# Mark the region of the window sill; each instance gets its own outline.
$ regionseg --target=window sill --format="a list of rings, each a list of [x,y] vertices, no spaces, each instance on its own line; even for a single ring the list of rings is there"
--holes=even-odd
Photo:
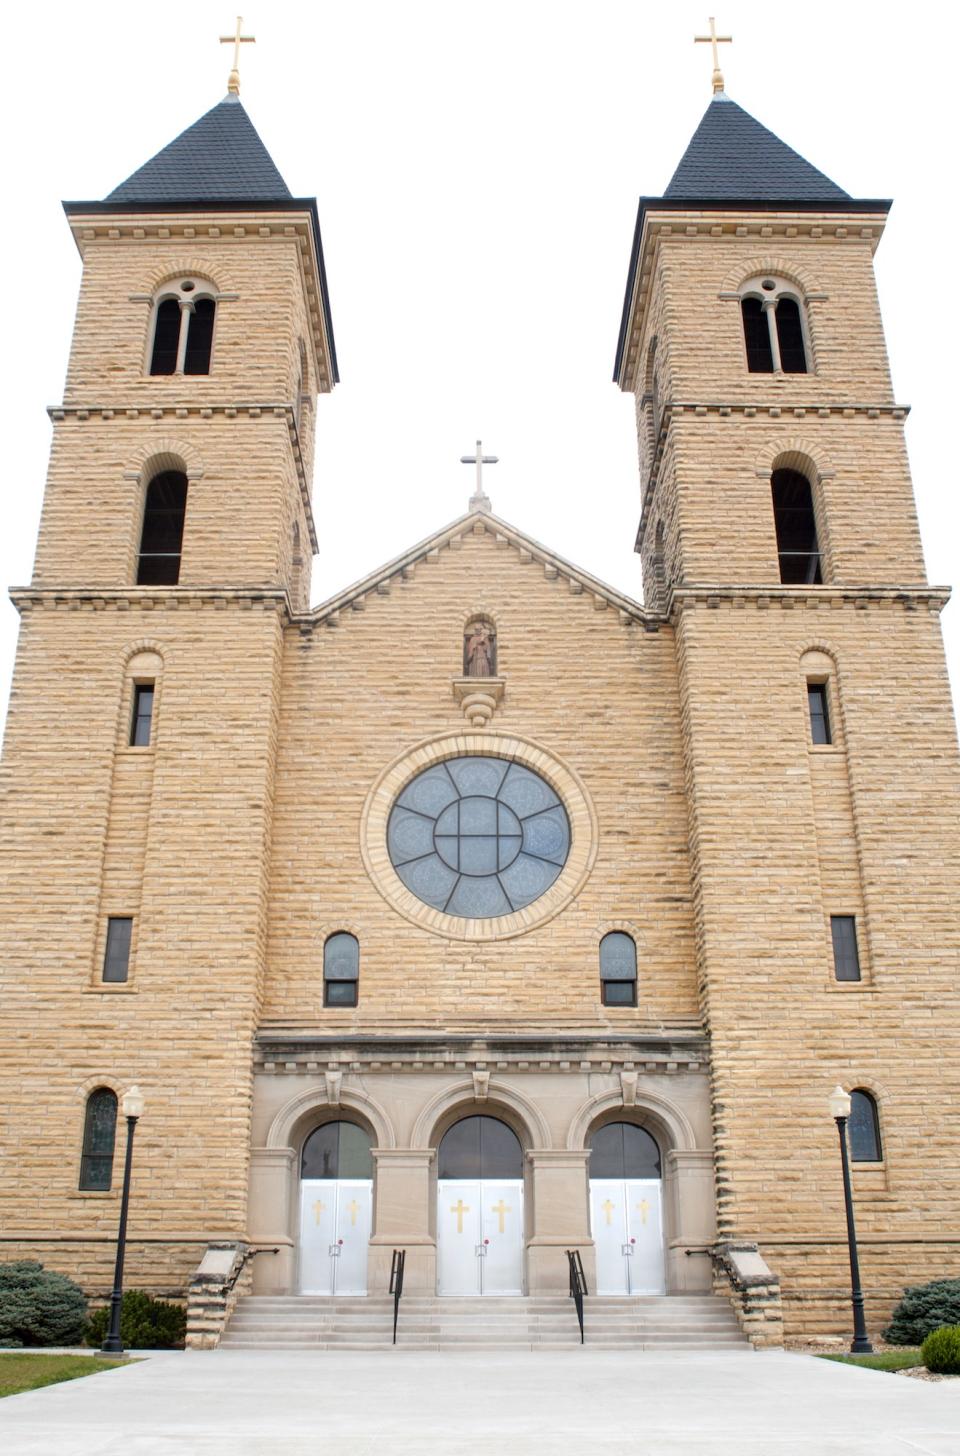
[[[135,757],[147,757],[152,758],[154,755],[154,748],[153,744],[145,745],[132,745],[124,743],[119,747],[118,752],[127,755]]]
[[[119,1195],[119,1190],[113,1189],[108,1190],[75,1190],[67,1196],[69,1200],[99,1200],[116,1199]]]
[[[816,744],[808,743],[808,751],[812,754],[819,756],[824,756],[841,755],[843,751],[842,747],[839,743],[833,742],[829,744]]]
[[[838,981],[832,978],[826,985],[827,993],[840,994],[861,994],[867,992],[876,992],[877,989],[870,980],[864,979],[857,981]]]
[[[138,994],[139,988],[133,985],[122,983],[106,983],[86,986],[82,994],[115,995],[121,995]]]

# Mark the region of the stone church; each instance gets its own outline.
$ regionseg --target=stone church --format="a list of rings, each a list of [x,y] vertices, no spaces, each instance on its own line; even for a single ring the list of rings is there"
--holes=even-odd
[[[215,1342],[239,1295],[385,1297],[394,1251],[405,1251],[405,1297],[563,1297],[578,1252],[590,1297],[728,1301],[753,1343],[849,1328],[849,1278],[838,1140],[827,1097],[838,1082],[851,1093],[852,1178],[869,1321],[878,1330],[905,1284],[960,1273],[960,1024],[957,746],[938,618],[949,592],[926,582],[899,405],[893,394],[871,262],[890,204],[851,197],[718,89],[663,194],[640,199],[616,352],[615,383],[636,399],[642,604],[613,589],[495,515],[479,479],[468,513],[315,607],[310,572],[330,481],[313,493],[314,438],[339,377],[316,201],[292,196],[234,91],[101,201],[64,204],[84,267],[64,398],[51,412],[54,439],[32,583],[11,592],[22,623],[3,765],[2,1252],[68,1271],[96,1296],[109,1290],[126,1140],[121,1097],[135,1083],[146,1097],[133,1165],[127,1284],[190,1299],[192,1342]]]

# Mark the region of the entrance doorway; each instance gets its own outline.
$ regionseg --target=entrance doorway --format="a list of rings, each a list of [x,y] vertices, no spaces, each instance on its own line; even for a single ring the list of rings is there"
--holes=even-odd
[[[300,1239],[300,1293],[366,1295],[368,1251],[371,1228],[373,1171],[370,1136],[355,1123],[340,1121],[323,1124],[306,1139],[301,1158]]]
[[[523,1227],[523,1153],[517,1137],[505,1123],[488,1116],[470,1116],[454,1124],[442,1138],[438,1152],[438,1200],[437,1219],[438,1293],[442,1295],[521,1295],[522,1289]]]
[[[595,1243],[597,1293],[607,1295],[663,1294],[665,1290],[661,1200],[661,1162],[659,1149],[651,1134],[631,1123],[610,1123],[597,1130],[591,1141],[589,1185],[592,1235]]]

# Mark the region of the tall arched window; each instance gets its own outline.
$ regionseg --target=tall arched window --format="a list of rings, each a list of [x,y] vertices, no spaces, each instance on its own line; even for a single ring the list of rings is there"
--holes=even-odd
[[[499,1119],[483,1115],[465,1117],[453,1124],[444,1135],[439,1145],[437,1157],[438,1179],[521,1179],[523,1175],[523,1154],[518,1138],[511,1128]]]
[[[625,932],[614,931],[604,936],[600,943],[599,954],[602,1001],[604,1005],[636,1006],[637,957],[635,941]]]
[[[806,476],[793,469],[778,469],[773,472],[771,480],[778,555],[781,582],[788,584],[822,584],[821,563],[811,485]]]
[[[137,573],[137,584],[152,585],[176,585],[179,579],[188,479],[182,472],[166,471],[154,477],[147,487]]]
[[[356,1006],[358,1002],[359,960],[359,943],[356,937],[348,932],[336,932],[327,938],[324,945],[324,1005],[329,1007]]]
[[[311,1133],[304,1144],[301,1157],[301,1178],[306,1179],[373,1178],[373,1164],[370,1135],[365,1129],[350,1121],[335,1121],[323,1124]]]
[[[210,372],[216,305],[216,299],[208,284],[192,278],[184,278],[175,283],[165,286],[155,305],[150,365],[150,375],[204,375]]]
[[[799,374],[809,372],[808,355],[801,302],[796,295],[795,287],[785,279],[768,276],[748,281],[741,290],[741,313],[749,372]]]
[[[109,1191],[111,1186],[117,1115],[117,1096],[110,1088],[102,1087],[92,1091],[86,1102],[79,1186],[80,1191]]]
[[[659,1147],[653,1137],[644,1129],[630,1123],[614,1122],[599,1127],[590,1140],[590,1179],[610,1178],[627,1179],[659,1178],[661,1174],[661,1160]]]
[[[878,1108],[875,1098],[867,1091],[856,1089],[851,1092],[851,1109],[848,1121],[848,1131],[851,1160],[855,1162],[878,1162],[883,1160]]]

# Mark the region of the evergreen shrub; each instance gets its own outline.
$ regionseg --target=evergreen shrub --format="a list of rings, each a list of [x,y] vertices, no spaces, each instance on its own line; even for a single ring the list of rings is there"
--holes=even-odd
[[[928,1370],[935,1373],[960,1375],[960,1325],[943,1326],[929,1334],[923,1342],[921,1349],[921,1359]]]
[[[186,1310],[179,1305],[154,1298],[143,1290],[130,1289],[123,1294],[121,1306],[120,1333],[121,1342],[126,1349],[170,1348],[183,1345],[186,1331]],[[98,1346],[102,1344],[107,1332],[110,1310],[105,1306],[94,1311],[90,1318],[87,1335],[88,1344]]]
[[[0,1347],[40,1346],[69,1346],[82,1344],[86,1323],[87,1301],[82,1289],[65,1275],[48,1270],[37,1261],[21,1260],[0,1265]]]
[[[941,1327],[960,1324],[960,1279],[941,1279],[920,1286],[908,1287],[896,1308],[890,1325],[883,1333],[883,1339],[890,1343],[901,1345],[921,1345],[928,1334]]]

